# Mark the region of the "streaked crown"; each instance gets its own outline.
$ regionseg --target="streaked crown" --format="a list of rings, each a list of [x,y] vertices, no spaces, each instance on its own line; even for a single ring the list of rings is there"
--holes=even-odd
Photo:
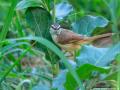
[[[50,26],[55,30],[59,30],[61,26],[58,24],[56,23]]]

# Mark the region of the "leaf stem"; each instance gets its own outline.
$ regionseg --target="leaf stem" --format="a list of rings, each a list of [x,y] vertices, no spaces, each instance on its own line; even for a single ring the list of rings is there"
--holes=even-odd
[[[56,11],[55,7],[56,3],[56,0],[53,0],[53,10],[52,15],[53,13],[52,17],[53,15],[53,23],[57,22],[56,21],[55,19],[56,15]]]

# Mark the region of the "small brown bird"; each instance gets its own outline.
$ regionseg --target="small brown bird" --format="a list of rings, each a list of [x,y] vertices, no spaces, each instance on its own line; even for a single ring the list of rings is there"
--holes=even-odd
[[[69,52],[72,51],[79,49],[80,49],[81,45],[86,44],[87,44],[98,39],[112,36],[112,33],[110,33],[94,36],[90,37],[83,35],[78,34],[66,29],[61,28],[59,24],[53,24],[50,29],[50,32],[55,43],[58,45],[64,50]]]

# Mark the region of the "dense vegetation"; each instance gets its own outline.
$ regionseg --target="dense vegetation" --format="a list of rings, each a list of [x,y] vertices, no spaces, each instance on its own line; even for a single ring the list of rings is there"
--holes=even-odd
[[[120,72],[119,74],[120,66],[119,67],[120,59],[120,41],[119,43],[120,37],[120,0],[0,0],[0,12],[1,10],[0,17],[0,90],[89,90],[95,88],[115,88],[118,90],[120,89]],[[93,36],[111,32],[115,34],[110,38],[103,39],[91,43],[86,45],[82,45],[80,50],[76,50],[74,57],[74,61],[69,60],[69,57],[66,57],[60,47],[55,44],[51,37],[50,28],[53,23],[58,23],[64,28],[69,29],[76,33],[88,36]]]

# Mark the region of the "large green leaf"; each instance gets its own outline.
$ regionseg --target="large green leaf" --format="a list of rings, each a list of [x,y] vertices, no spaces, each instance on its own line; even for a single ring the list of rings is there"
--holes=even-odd
[[[50,12],[50,11],[52,7],[51,6],[53,2],[54,1],[46,0],[24,0],[20,1],[17,5],[16,9],[19,10],[28,9],[26,8],[33,7],[42,7],[46,9],[46,10]]]
[[[108,20],[103,17],[99,16],[94,16],[88,15],[86,16],[85,16],[79,20],[78,20],[73,23],[72,24],[73,31],[77,33],[86,35],[90,36],[96,27],[104,27],[108,24]]]
[[[110,63],[111,61],[115,59],[116,55],[120,53],[120,43],[117,43],[117,44],[113,46],[110,48],[109,49],[104,55],[97,59],[97,63],[96,61],[95,65],[99,65],[100,67],[100,65],[105,66],[105,65]]]
[[[41,84],[39,85],[37,85],[31,89],[34,90],[50,90],[50,86],[49,88],[48,86],[44,84],[45,85]]]
[[[114,72],[112,73],[111,73],[104,77],[106,78],[103,79],[108,80],[117,80],[117,78],[118,72]]]
[[[26,12],[26,19],[33,32],[35,35],[35,36],[42,37],[43,37],[51,41],[52,42],[53,42],[50,34],[49,30],[52,20],[50,15],[49,12],[42,8],[38,7],[30,7],[32,8],[28,8]],[[46,57],[49,61],[50,59],[52,63],[55,63],[58,58],[55,54],[52,53],[54,52],[52,52],[42,45],[37,43],[36,45],[38,49],[43,51],[44,53],[45,51]]]
[[[81,55],[75,58],[77,58],[77,62],[78,66],[85,64],[85,63],[94,64],[97,62],[98,58],[99,58],[105,54],[107,52],[108,48],[98,48],[91,45],[87,46],[89,45],[84,45],[86,46],[83,46],[80,52],[82,52],[79,54]],[[103,63],[99,64],[102,65],[102,64]]]
[[[61,71],[59,75],[55,78],[53,80],[52,88],[57,88],[57,90],[65,90],[64,85],[65,81],[66,83],[66,78],[67,70],[62,70],[64,71]]]
[[[28,8],[26,12],[26,18],[27,22],[31,28],[33,32],[34,32],[36,36],[40,36],[46,38],[50,40],[52,38],[48,38],[50,37],[49,28],[51,24],[52,20],[51,22],[51,16],[48,11],[47,11],[44,9],[40,7],[30,7],[32,8]]]
[[[66,2],[61,3],[57,4],[55,8],[56,12],[56,16],[58,19],[62,19],[68,15],[72,10],[73,12],[73,9],[71,5]]]
[[[40,7],[42,2],[40,1],[42,0],[24,0],[20,1],[17,5],[16,8],[18,10],[26,9],[30,7]]]
[[[120,53],[120,43],[117,44],[112,46],[113,47],[107,48],[99,48],[91,46],[85,46],[82,48],[80,56],[77,57],[78,66],[79,65],[83,65],[81,64],[88,63],[93,64],[99,66],[106,66],[112,62],[110,61],[113,61],[114,60],[116,55],[119,53]]]

